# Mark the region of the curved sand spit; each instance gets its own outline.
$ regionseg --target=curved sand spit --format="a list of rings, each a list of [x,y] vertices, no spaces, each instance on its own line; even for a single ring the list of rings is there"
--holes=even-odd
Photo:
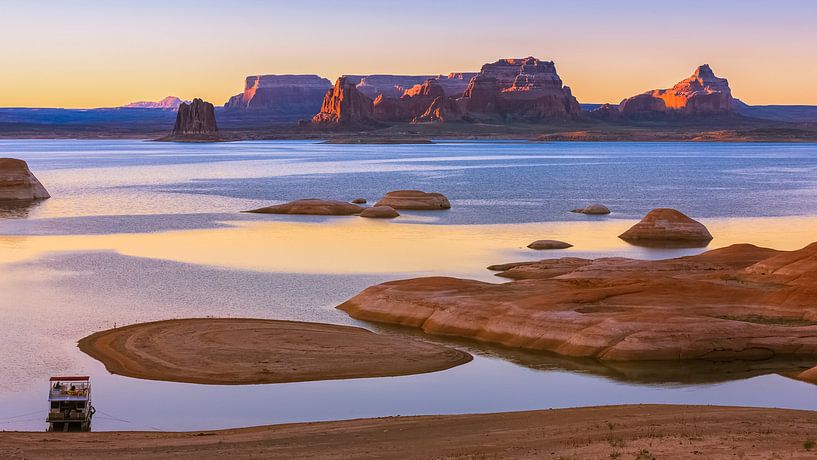
[[[489,414],[402,417],[278,425],[216,431],[184,433],[116,432],[84,433],[0,433],[0,457],[23,458],[251,458],[469,458],[565,458],[576,459],[619,458],[623,459],[680,458],[700,459],[743,458],[813,458],[816,448],[807,449],[816,438],[817,412],[729,407],[644,405],[640,406],[611,406]]]
[[[205,318],[161,321],[133,325],[99,332],[80,340],[79,346],[82,351],[104,363],[109,372],[139,378],[205,384],[253,384],[406,375],[447,369],[467,362],[473,359],[468,353],[424,342],[376,334],[361,328],[327,324],[253,319],[214,319]]]

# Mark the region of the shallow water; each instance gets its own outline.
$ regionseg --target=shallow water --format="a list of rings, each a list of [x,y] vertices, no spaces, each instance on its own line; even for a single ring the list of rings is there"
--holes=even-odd
[[[774,374],[798,363],[729,363],[675,369],[619,368],[456,342],[476,355],[474,362],[447,371],[407,377],[232,387],[151,382],[111,375],[75,348],[76,340],[96,330],[142,321],[197,316],[255,317],[356,324],[385,333],[420,336],[412,331],[360,323],[333,308],[369,285],[391,279],[435,274],[502,282],[483,268],[489,264],[546,257],[619,255],[644,258],[662,258],[697,253],[703,249],[650,249],[631,246],[615,237],[653,206],[675,206],[704,221],[716,237],[709,248],[744,242],[792,250],[817,239],[817,217],[810,208],[817,196],[817,145],[729,144],[595,144],[449,143],[434,145],[388,146],[324,145],[306,142],[254,142],[196,145],[125,141],[0,141],[0,155],[24,158],[55,198],[30,207],[0,210],[0,329],[7,352],[0,353],[0,429],[44,429],[46,379],[53,374],[76,373],[93,375],[96,429],[195,429],[402,414],[479,412],[639,402],[726,404],[817,409],[816,387]],[[395,188],[419,188],[447,193],[455,208],[448,212],[407,213],[393,222],[356,218],[279,217],[241,214],[237,211],[275,202],[311,196],[346,199],[362,196],[373,199]],[[577,216],[564,211],[596,200],[614,209],[610,217]],[[524,249],[530,241],[545,238],[564,239],[576,247],[543,253]]]

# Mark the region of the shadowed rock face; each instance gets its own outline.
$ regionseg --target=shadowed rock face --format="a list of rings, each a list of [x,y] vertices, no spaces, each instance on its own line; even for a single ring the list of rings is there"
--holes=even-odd
[[[399,98],[387,97],[381,95],[374,101],[373,110],[373,117],[380,121],[393,122],[418,122],[441,121],[461,115],[453,99],[447,96],[445,88],[437,79],[432,79],[416,86]]]
[[[545,119],[569,119],[577,117],[581,111],[579,104],[573,96],[569,87],[563,85],[556,71],[555,64],[550,61],[542,61],[532,57],[520,59],[503,59],[483,66],[479,74],[472,78],[461,99],[468,113],[483,114],[492,114],[515,118],[536,120]]]
[[[653,90],[624,100],[620,105],[620,112],[630,118],[647,118],[669,114],[684,116],[719,115],[733,113],[735,109],[734,101],[727,79],[717,77],[708,65],[699,66],[692,76],[678,83],[670,89]]]
[[[620,238],[633,243],[646,242],[659,242],[663,241],[676,242],[708,243],[713,237],[705,226],[699,222],[674,209],[664,208],[658,208],[651,211],[638,223],[622,234]]]
[[[190,104],[184,103],[180,105],[177,114],[175,125],[172,134],[175,136],[200,135],[210,135],[215,134],[219,131],[216,122],[214,107],[211,103],[196,98]]]
[[[10,158],[0,158],[0,201],[29,201],[48,198],[51,196],[44,187],[29,169],[27,163],[22,160]]]
[[[501,275],[516,280],[502,285],[455,278],[434,277],[388,282],[368,288],[339,307],[357,319],[416,327],[432,334],[455,336],[517,348],[544,350],[564,355],[613,361],[762,359],[800,356],[817,359],[817,243],[796,251],[779,251],[742,244],[677,259],[646,261],[621,258],[582,259],[576,258],[553,259],[494,267],[505,270]]]
[[[321,125],[353,126],[371,124],[373,120],[373,100],[359,91],[355,82],[345,77],[340,77],[332,88],[326,92],[320,112],[312,118],[312,122]]]
[[[320,108],[326,91],[332,87],[331,81],[316,75],[260,75],[246,77],[244,92],[232,97],[224,106],[227,111],[267,111],[276,113],[295,114],[315,114]]]

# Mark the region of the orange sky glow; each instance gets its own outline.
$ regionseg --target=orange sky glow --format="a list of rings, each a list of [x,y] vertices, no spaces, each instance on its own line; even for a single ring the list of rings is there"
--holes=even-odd
[[[243,89],[244,76],[257,74],[314,73],[334,80],[338,75],[382,73],[431,74],[478,70],[483,63],[506,57],[534,56],[555,61],[560,75],[582,103],[613,102],[655,88],[665,88],[690,75],[696,66],[708,62],[718,75],[729,79],[734,96],[752,104],[817,104],[817,63],[812,49],[817,42],[817,3],[802,0],[705,2],[689,0],[684,3],[640,0],[553,2],[516,0],[511,11],[497,11],[497,3],[477,0],[442,2],[418,0],[409,3],[365,0],[294,2],[246,0],[239,3],[209,0],[118,2],[79,0],[74,2],[5,0],[0,18],[0,63],[0,107],[111,107],[139,100],[157,100],[172,94],[186,99],[201,97],[219,105]]]

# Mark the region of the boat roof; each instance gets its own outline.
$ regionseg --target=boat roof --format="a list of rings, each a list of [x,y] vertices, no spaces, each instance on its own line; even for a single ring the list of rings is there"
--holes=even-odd
[[[87,381],[91,380],[89,376],[57,376],[49,378],[51,382],[62,381],[70,382],[71,381]]]

